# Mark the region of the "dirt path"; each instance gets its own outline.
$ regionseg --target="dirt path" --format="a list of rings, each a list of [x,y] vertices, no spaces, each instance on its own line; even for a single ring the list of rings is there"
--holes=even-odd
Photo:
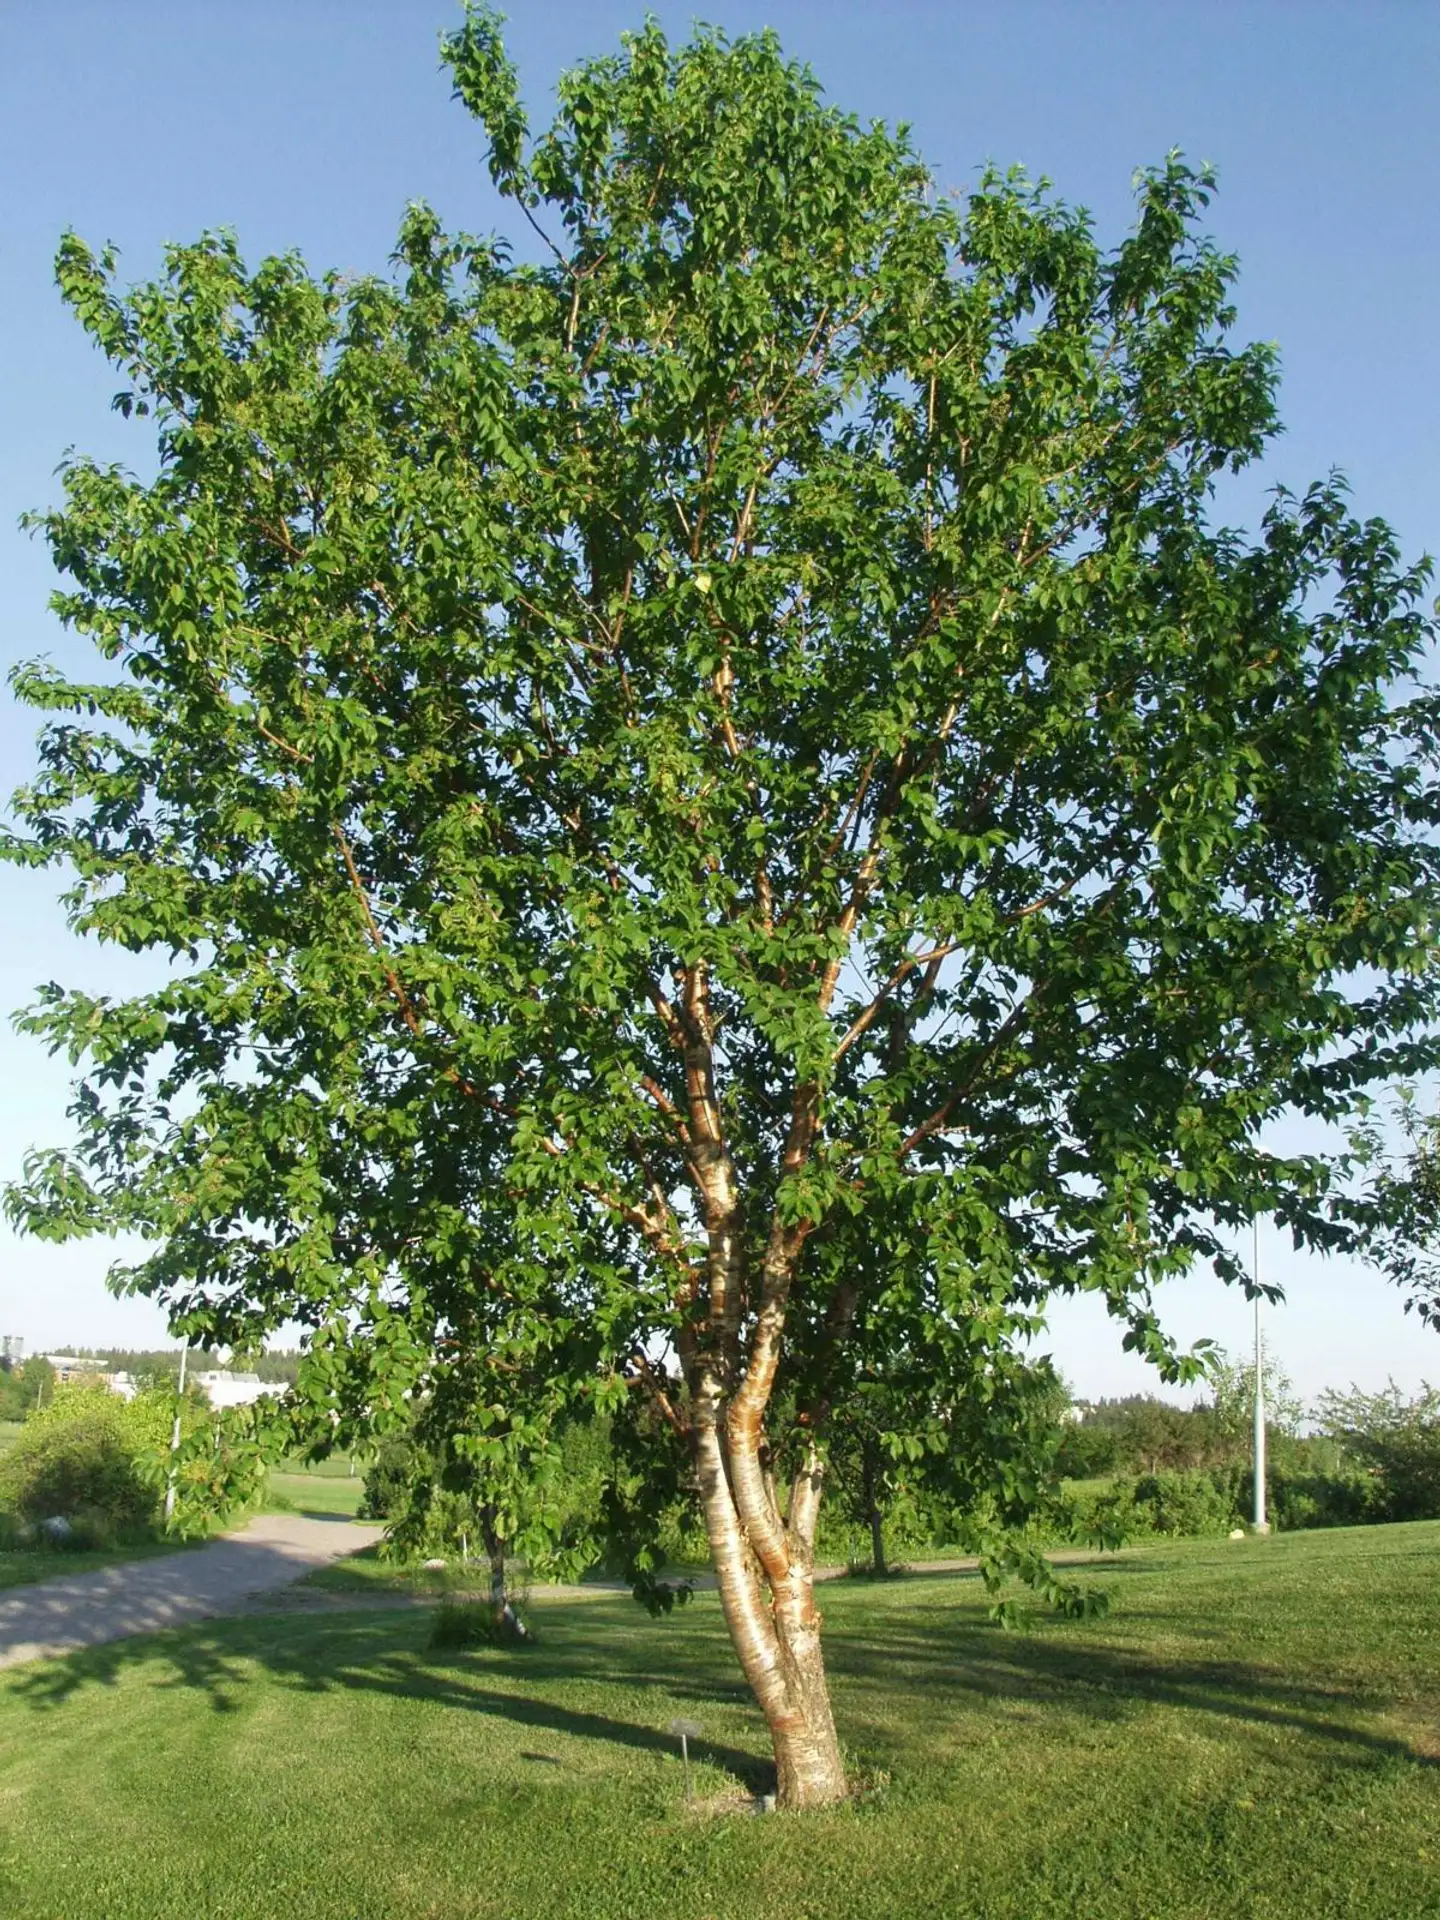
[[[274,1514],[258,1516],[239,1532],[182,1553],[128,1563],[0,1592],[0,1668],[208,1617],[245,1610],[252,1596],[285,1588],[308,1573],[371,1544],[382,1529],[342,1518]]]

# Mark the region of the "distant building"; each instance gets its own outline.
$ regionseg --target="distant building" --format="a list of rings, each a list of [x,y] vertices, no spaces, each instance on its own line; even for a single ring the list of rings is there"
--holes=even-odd
[[[133,1398],[138,1390],[134,1380],[127,1372],[111,1370],[103,1361],[93,1357],[64,1354],[47,1354],[40,1356],[52,1369],[56,1384],[81,1382],[93,1385],[102,1385],[128,1401]]]
[[[25,1343],[21,1336],[0,1334],[0,1362],[7,1362],[14,1366],[23,1363]]]
[[[257,1374],[224,1370],[195,1372],[189,1376],[206,1394],[212,1405],[218,1409],[251,1404],[266,1395],[278,1395],[284,1392],[284,1382],[262,1382]]]
[[[80,1380],[101,1381],[108,1385],[113,1377],[102,1361],[94,1357],[60,1353],[51,1353],[41,1356],[52,1369],[57,1384],[64,1384]]]

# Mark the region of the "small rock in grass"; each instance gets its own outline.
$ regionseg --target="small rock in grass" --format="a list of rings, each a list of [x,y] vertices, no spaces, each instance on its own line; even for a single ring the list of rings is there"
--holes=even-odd
[[[447,1563],[444,1558],[430,1558],[422,1561],[422,1569],[426,1571],[443,1571],[446,1567]]]
[[[1232,1540],[1243,1540],[1246,1536],[1245,1531],[1242,1527],[1231,1530],[1228,1537]]]

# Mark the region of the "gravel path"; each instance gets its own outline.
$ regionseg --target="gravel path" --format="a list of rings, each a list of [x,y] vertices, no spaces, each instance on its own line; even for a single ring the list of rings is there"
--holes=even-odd
[[[0,1591],[0,1668],[208,1617],[247,1610],[253,1596],[284,1588],[313,1570],[365,1547],[379,1536],[381,1528],[344,1519],[275,1514],[258,1516],[240,1531],[183,1553],[116,1565],[98,1571]]]

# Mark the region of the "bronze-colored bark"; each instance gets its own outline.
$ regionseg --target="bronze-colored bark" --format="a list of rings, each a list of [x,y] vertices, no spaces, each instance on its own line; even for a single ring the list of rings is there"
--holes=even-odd
[[[795,1483],[788,1520],[780,1514],[765,1457],[764,1420],[779,1363],[787,1303],[808,1229],[773,1218],[759,1278],[760,1295],[743,1372],[740,1334],[747,1293],[744,1222],[739,1189],[714,1088],[711,1022],[705,971],[697,964],[684,974],[681,1025],[691,1144],[689,1162],[706,1225],[705,1287],[680,1341],[691,1392],[692,1437],[708,1540],[723,1611],[740,1664],[767,1719],[776,1757],[778,1803],[790,1809],[824,1805],[844,1797],[847,1785],[829,1701],[813,1587],[813,1539],[822,1483],[821,1463],[815,1455]],[[782,1177],[803,1165],[816,1135],[817,1099],[813,1086],[797,1089],[780,1170]]]
[[[778,1527],[783,1548],[767,1565],[754,1551],[734,1495],[729,1460],[721,1429],[721,1391],[714,1377],[704,1382],[695,1402],[695,1444],[702,1504],[722,1608],[738,1659],[769,1725],[776,1760],[778,1804],[791,1810],[819,1806],[844,1798],[848,1789],[830,1705],[821,1644],[821,1618],[813,1603],[813,1547],[793,1528]],[[818,1506],[818,1470],[807,1476],[816,1483],[811,1507]]]

